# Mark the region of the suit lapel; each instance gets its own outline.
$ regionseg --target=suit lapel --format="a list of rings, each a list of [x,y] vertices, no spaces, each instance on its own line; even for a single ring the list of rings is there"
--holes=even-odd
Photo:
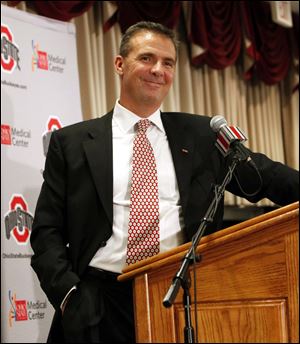
[[[111,223],[113,220],[113,171],[112,148],[112,111],[106,115],[96,120],[95,125],[89,132],[90,140],[85,141],[83,144],[86,155],[93,179],[99,196],[101,200],[106,213]]]
[[[182,209],[184,213],[187,202],[192,170],[192,166],[194,145],[192,139],[187,131],[184,126],[180,126],[176,125],[173,120],[171,115],[166,114],[162,113],[161,115],[163,124],[167,135],[175,169],[177,180],[181,201]]]

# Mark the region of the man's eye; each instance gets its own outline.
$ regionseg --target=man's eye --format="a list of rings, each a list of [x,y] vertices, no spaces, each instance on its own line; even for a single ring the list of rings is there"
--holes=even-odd
[[[171,62],[165,62],[165,65],[168,67],[173,68],[174,64]]]
[[[148,56],[143,56],[142,55],[141,60],[146,61],[150,61],[150,57]]]

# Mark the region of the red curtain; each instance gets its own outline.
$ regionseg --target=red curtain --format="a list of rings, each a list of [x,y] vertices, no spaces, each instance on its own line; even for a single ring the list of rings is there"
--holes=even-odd
[[[252,68],[245,73],[245,79],[251,79],[256,75],[267,84],[271,85],[279,82],[285,78],[290,67],[293,56],[298,53],[293,46],[298,37],[298,29],[296,35],[292,36],[293,29],[285,28],[274,23],[271,17],[270,5],[266,2],[248,1],[190,1],[191,11],[191,17],[183,19],[186,29],[188,42],[199,47],[201,52],[196,56],[191,53],[191,62],[194,66],[199,67],[205,64],[215,69],[223,69],[237,62],[238,58],[246,52],[253,61]],[[171,28],[175,28],[180,19],[183,1],[117,1],[117,11],[105,27],[106,31],[117,20],[123,33],[131,25],[141,20],[149,20],[159,22]],[[244,48],[245,37],[250,41],[250,45]],[[298,16],[296,16],[297,22],[293,24],[298,27]]]
[[[172,29],[177,25],[179,17],[181,6],[181,1],[117,1],[118,11],[118,21],[120,25],[122,32],[125,32],[128,27],[138,22],[143,20],[157,22],[163,24],[168,27]]]
[[[204,49],[204,52],[197,56],[192,56],[192,63],[196,66],[206,64],[215,69],[222,69],[235,63],[240,53],[241,47],[241,38],[242,36],[238,2],[234,1],[192,1],[192,13],[189,29],[189,38],[192,43],[197,45]]]
[[[284,79],[288,72],[291,63],[292,51],[289,40],[289,30],[276,24],[272,20],[269,5],[262,2],[242,2],[242,9],[243,25],[245,30],[245,34],[251,43],[247,50],[248,55],[254,60],[253,68],[249,73],[248,77],[252,77],[255,72],[257,72],[258,77],[267,84],[274,84]]]
[[[93,5],[95,1],[26,1],[28,5],[35,9],[38,14],[51,18],[64,21],[68,21],[73,18],[79,16],[85,12]],[[22,1],[8,1],[9,6],[15,6]]]
[[[113,16],[105,23],[103,28],[105,32],[118,21],[122,33],[131,25],[141,20],[147,20],[161,23],[172,29],[177,27],[180,22],[180,28],[185,27],[188,42],[199,47],[201,52],[197,55],[191,54],[191,62],[194,66],[199,67],[206,64],[215,69],[223,69],[237,62],[240,56],[246,53],[253,61],[252,67],[245,74],[246,80],[257,76],[267,84],[272,85],[284,79],[287,74],[293,59],[298,58],[299,15],[293,15],[293,29],[285,28],[273,23],[271,16],[270,5],[263,1],[189,1],[187,6],[191,6],[191,18],[185,18],[182,9],[182,1],[115,1],[117,9]],[[93,5],[94,1],[27,1],[39,14],[53,18],[66,21],[85,12]],[[9,5],[15,5],[21,1],[8,1]],[[248,44],[243,43],[247,40]]]

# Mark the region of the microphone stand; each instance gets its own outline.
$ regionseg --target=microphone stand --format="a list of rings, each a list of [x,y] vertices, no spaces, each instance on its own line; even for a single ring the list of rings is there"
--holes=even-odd
[[[209,206],[205,215],[202,219],[199,227],[192,239],[192,244],[189,250],[185,256],[179,269],[174,277],[167,293],[163,301],[163,305],[168,308],[172,305],[178,293],[180,287],[182,287],[184,291],[183,300],[184,304],[186,325],[184,331],[185,343],[194,343],[194,330],[191,323],[191,306],[189,289],[191,284],[189,275],[187,276],[189,266],[190,266],[195,259],[198,263],[200,260],[200,256],[194,256],[194,253],[203,235],[208,224],[212,222],[219,203],[225,191],[225,188],[232,178],[233,171],[240,162],[247,159],[248,157],[237,149],[235,149],[234,154],[227,173],[224,178],[223,182],[220,186],[216,185],[215,190],[215,196]]]

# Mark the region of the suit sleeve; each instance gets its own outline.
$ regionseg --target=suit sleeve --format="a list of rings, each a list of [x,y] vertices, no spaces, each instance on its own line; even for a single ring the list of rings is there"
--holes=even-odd
[[[45,169],[43,174],[44,180],[38,200],[35,212],[30,242],[34,253],[31,260],[31,265],[37,275],[43,290],[54,308],[59,309],[61,303],[68,291],[79,282],[79,278],[72,270],[72,266],[68,256],[68,236],[66,230],[66,210],[65,206],[66,192],[66,182],[65,178],[66,172],[66,165],[62,150],[58,138],[57,132],[53,132],[51,137],[45,165]]]
[[[258,171],[252,168],[246,163],[242,163],[237,169],[234,175],[233,179],[228,188],[228,191],[245,198],[254,203],[266,198],[278,205],[283,206],[295,202],[299,200],[299,171],[289,167],[279,162],[273,161],[263,154],[259,153],[254,153],[249,151]],[[242,188],[247,194],[246,194],[241,191],[241,186]],[[248,194],[254,194],[256,195],[246,196]],[[256,189],[260,192],[255,193]],[[262,177],[260,181],[259,175]],[[239,181],[240,187],[238,184]]]

